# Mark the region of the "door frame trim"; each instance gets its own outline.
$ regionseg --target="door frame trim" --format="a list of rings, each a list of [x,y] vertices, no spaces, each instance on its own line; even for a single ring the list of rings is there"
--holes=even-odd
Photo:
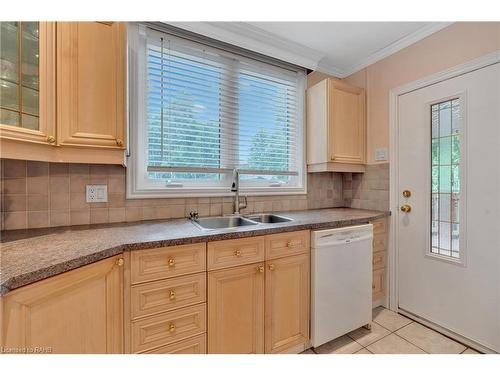
[[[466,74],[471,72],[500,62],[500,50],[498,50],[461,64],[430,75],[421,79],[408,83],[390,90],[389,95],[390,154],[390,190],[389,194],[390,210],[394,216],[390,219],[389,242],[388,246],[389,264],[388,284],[389,288],[389,309],[398,312],[398,279],[397,274],[398,255],[397,251],[398,245],[398,221],[395,216],[399,214],[398,173],[399,164],[398,145],[399,128],[398,117],[398,97],[413,91]],[[499,272],[500,270],[500,260],[499,262]]]

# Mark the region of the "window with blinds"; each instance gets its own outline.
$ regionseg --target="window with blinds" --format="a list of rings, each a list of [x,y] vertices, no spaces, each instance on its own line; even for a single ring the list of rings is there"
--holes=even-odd
[[[232,169],[238,169],[241,174],[241,189],[259,193],[288,191],[295,193],[305,191],[303,135],[304,131],[303,114],[305,71],[268,63],[147,28],[143,28],[132,51],[137,54],[137,81],[134,86],[141,92],[137,110],[139,114],[137,124],[138,152],[144,156],[135,165],[142,173],[137,173],[136,187],[142,186],[144,191],[151,190],[157,195],[161,189],[166,194],[183,195],[187,192],[214,194],[223,194],[229,192]]]

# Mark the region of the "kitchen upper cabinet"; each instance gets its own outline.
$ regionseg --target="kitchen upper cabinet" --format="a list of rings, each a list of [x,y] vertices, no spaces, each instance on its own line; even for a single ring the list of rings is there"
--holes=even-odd
[[[264,354],[264,262],[248,265],[208,272],[208,353],[215,354]]]
[[[5,158],[57,162],[115,164],[124,164],[126,93],[126,24],[117,22],[1,22],[0,85],[0,135],[1,157]]]
[[[57,36],[58,128],[58,144],[88,147],[123,148],[124,142],[125,106],[125,66],[126,60],[125,25],[119,22],[62,22],[57,24]]]
[[[333,79],[325,79],[308,89],[307,94],[307,163],[309,172],[337,171],[342,172],[364,172],[365,168],[366,138],[365,106],[365,89],[358,88]]]
[[[12,291],[2,298],[2,336],[0,342],[4,348],[40,348],[46,352],[57,353],[123,353],[123,259],[119,257],[111,257],[93,264],[79,268]]]
[[[265,300],[265,353],[281,353],[305,343],[309,340],[310,270],[309,253],[266,261]]]
[[[56,24],[52,22],[0,22],[0,138],[48,145],[55,135],[55,36]]]

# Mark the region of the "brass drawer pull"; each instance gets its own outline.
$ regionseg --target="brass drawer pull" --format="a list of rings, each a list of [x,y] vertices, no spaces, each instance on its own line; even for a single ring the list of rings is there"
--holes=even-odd
[[[275,269],[275,265],[274,264],[270,264],[268,267],[270,271],[273,271]]]
[[[258,266],[257,268],[259,272],[260,273],[264,273],[264,266]]]
[[[116,139],[116,142],[117,146],[122,147],[123,145],[123,141],[120,139]]]
[[[116,265],[119,266],[123,266],[124,264],[124,260],[123,258],[119,258],[116,262]]]
[[[169,294],[169,298],[170,300],[174,300],[176,297],[175,291],[174,290],[170,290]]]
[[[172,258],[171,257],[168,261],[168,265],[169,267],[173,267],[175,264],[175,260]]]
[[[54,136],[50,135],[46,137],[46,139],[48,143],[52,144],[56,142],[56,138]]]
[[[171,333],[175,332],[176,328],[174,323],[170,323],[169,328],[169,332],[171,332]]]
[[[236,250],[235,249],[234,254],[236,257],[241,257],[241,255],[242,255],[240,250]]]

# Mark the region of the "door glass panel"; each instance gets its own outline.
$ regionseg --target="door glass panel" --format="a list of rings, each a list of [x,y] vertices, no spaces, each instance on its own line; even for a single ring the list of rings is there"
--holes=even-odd
[[[459,239],[459,217],[460,195],[460,103],[458,98],[440,103],[431,106],[431,174],[431,253],[453,258],[460,258]]]
[[[0,124],[21,127],[34,130],[39,130],[39,22],[0,22]]]

